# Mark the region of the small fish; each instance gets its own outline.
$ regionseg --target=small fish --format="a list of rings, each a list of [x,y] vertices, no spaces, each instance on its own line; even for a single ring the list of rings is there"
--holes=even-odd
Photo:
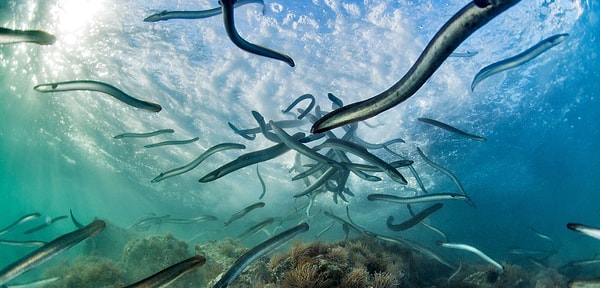
[[[296,198],[300,197],[305,196],[318,189],[319,188],[332,178],[332,176],[336,174],[339,170],[337,168],[333,167],[329,167],[319,178],[304,190],[292,196]]]
[[[421,224],[427,228],[440,235],[444,240],[444,241],[448,242],[448,236],[440,229],[426,222],[420,222],[420,224]],[[415,215],[415,214],[412,209],[410,204],[407,204],[407,209],[408,209],[411,216],[414,217]]]
[[[410,240],[398,237],[388,236],[383,235],[370,232],[365,235],[381,240],[393,243],[402,244],[407,245],[413,249],[418,251],[424,255],[425,255],[452,269],[456,269],[457,268],[442,256],[428,248],[416,242],[410,241]]]
[[[463,57],[461,58],[468,57],[472,57],[478,54],[478,52],[476,51],[467,51],[465,52],[454,52],[449,55],[449,57]]]
[[[240,129],[235,126],[232,123],[228,122],[229,127],[237,134],[248,140],[254,140],[257,133],[262,133],[261,127],[252,128],[246,129]],[[307,123],[306,121],[302,120],[282,120],[280,121],[274,121],[278,127],[283,128],[293,128],[301,126]],[[267,124],[267,130],[270,130],[272,128]]]
[[[291,149],[284,144],[280,143],[268,148],[244,154],[240,156],[236,159],[222,166],[202,177],[199,181],[200,183],[210,182],[220,178],[230,173],[245,167],[272,159],[282,155]],[[291,137],[295,139],[300,139],[304,137],[304,133],[297,133]]]
[[[206,258],[200,255],[196,255],[192,257],[184,260],[166,268],[157,273],[135,283],[130,285],[126,286],[126,288],[160,288],[169,286],[173,282],[185,274],[205,264]]]
[[[487,141],[486,138],[465,132],[461,130],[444,123],[438,121],[433,119],[425,118],[417,118],[419,121],[438,127],[442,129],[453,133],[463,137],[478,141]]]
[[[471,85],[472,92],[477,84],[486,78],[497,73],[522,65],[538,56],[549,49],[563,42],[567,38],[569,34],[558,34],[545,39],[523,52],[517,55],[495,63],[485,67],[478,72],[474,78]]]
[[[162,110],[162,107],[158,104],[137,99],[129,95],[115,87],[109,84],[97,81],[89,80],[78,80],[74,81],[69,81],[35,85],[34,90],[39,92],[46,93],[81,90],[93,91],[105,93],[131,106],[153,112],[158,112]]]
[[[355,143],[341,139],[329,138],[323,143],[314,147],[313,150],[317,151],[324,148],[331,148],[340,150],[348,152],[353,154],[359,157],[375,166],[379,167],[385,173],[393,180],[401,184],[405,185],[408,183],[404,176],[393,167],[389,164],[373,154],[363,147]]]
[[[275,124],[272,120],[269,123],[279,140],[291,149],[292,149],[316,161],[326,163],[331,166],[339,169],[343,169],[345,167],[337,161],[328,157],[318,153],[314,150],[308,147],[301,143]]]
[[[324,215],[325,215],[338,222],[344,226],[345,225],[351,230],[358,234],[359,235],[367,235],[368,233],[369,232],[360,227],[341,218],[327,211],[324,211]]]
[[[211,9],[198,11],[169,11],[165,10],[155,14],[150,15],[143,20],[145,22],[153,22],[169,20],[174,19],[199,19],[206,18],[214,16],[221,14],[221,7]],[[261,0],[237,0],[233,5],[234,7],[238,7],[242,5],[254,3],[258,3],[263,5],[263,15],[264,13],[264,2]]]
[[[305,117],[312,109],[315,105],[315,97],[311,94],[305,94],[300,96],[291,103],[286,109],[282,110],[283,114],[288,112],[292,109],[300,102],[307,99],[310,100],[309,104],[305,110],[297,117],[297,119],[301,119]]]
[[[172,145],[180,145],[192,143],[200,139],[198,138],[200,137],[194,137],[194,138],[186,140],[182,140],[164,141],[162,142],[145,145],[144,144],[144,148],[150,148],[163,146]]]
[[[203,221],[215,221],[219,219],[215,216],[211,215],[203,215],[192,218],[188,218],[186,219],[180,218],[173,218],[167,217],[163,218],[160,220],[160,224],[166,223],[177,224],[190,224],[197,223]]]
[[[248,237],[256,233],[264,228],[269,225],[273,223],[275,219],[272,217],[270,217],[250,227],[239,235],[237,238],[240,242],[247,238]]]
[[[38,266],[77,244],[82,241],[98,234],[103,231],[106,225],[104,221],[97,220],[84,227],[63,235],[55,239],[43,246],[37,249],[11,264],[0,270],[0,285],[6,284],[8,282],[24,273]]]
[[[226,226],[230,224],[234,221],[239,219],[255,209],[264,207],[266,203],[262,202],[258,202],[244,208],[240,211],[234,214],[224,223],[225,225]]]
[[[450,177],[462,194],[466,197],[465,199],[470,206],[476,207],[474,203],[466,193],[461,183],[458,179],[451,171],[436,163],[429,159],[418,146],[417,148],[417,152],[426,163]]]
[[[158,216],[151,216],[142,218],[135,222],[132,226],[133,227],[134,227],[136,231],[143,232],[141,231],[146,231],[153,225],[159,225],[163,223],[162,221],[165,219],[170,217],[170,215],[166,214],[168,215]]]
[[[64,215],[63,216],[59,216],[54,218],[48,218],[45,223],[42,224],[25,231],[24,234],[30,234],[32,233],[43,229],[58,221],[63,220],[68,218],[68,216]]]
[[[257,177],[258,178],[261,185],[262,191],[259,197],[259,199],[261,199],[265,196],[266,190],[266,186],[264,181],[260,173],[259,168],[257,163],[256,167],[256,171]]]
[[[55,36],[43,31],[37,30],[14,30],[0,27],[0,44],[9,44],[25,42],[35,43],[41,45],[51,45],[55,42],[56,38]]]
[[[62,278],[58,277],[52,277],[50,278],[43,279],[32,281],[27,283],[13,284],[15,283],[8,285],[3,285],[0,287],[5,288],[39,288],[48,287],[48,285]]]
[[[293,67],[295,66],[293,59],[287,55],[278,52],[258,45],[253,44],[243,39],[237,32],[235,27],[234,16],[234,4],[237,0],[220,0],[220,5],[221,3],[225,29],[231,41],[237,46],[243,50],[258,55],[282,61]]]
[[[485,254],[478,249],[469,245],[465,244],[457,243],[452,243],[446,242],[438,241],[435,243],[439,246],[446,248],[457,249],[467,251],[473,253],[494,266],[503,273],[504,273],[505,269],[502,265],[494,260],[490,257]]]
[[[303,223],[280,233],[270,238],[256,246],[244,254],[234,262],[234,263],[211,288],[225,288],[232,284],[235,279],[239,276],[246,267],[256,260],[268,253],[272,252],[281,246],[285,244],[300,234],[309,230],[309,224]]]
[[[553,242],[553,239],[549,236],[536,230],[534,227],[530,227],[530,230],[534,233],[539,237],[543,239],[547,240],[551,242]]]
[[[335,221],[330,221],[332,222],[328,225],[322,230],[316,234],[315,238],[317,238],[317,239],[323,234],[333,227],[335,225]]]
[[[579,232],[594,238],[599,239],[600,239],[600,228],[596,227],[594,227],[582,224],[574,223],[567,223],[567,228],[574,231]]]
[[[447,21],[428,44],[417,60],[405,75],[391,87],[383,92],[371,98],[342,107],[327,114],[314,123],[311,129],[311,133],[321,133],[345,125],[373,117],[403,102],[417,92],[420,88],[462,42],[478,29],[500,14],[521,0],[496,0],[494,1],[475,1],[468,4]]]
[[[245,145],[234,143],[221,143],[210,148],[188,164],[162,173],[158,176],[151,180],[151,183],[156,183],[171,177],[182,174],[188,172],[192,170],[205,160],[211,155],[220,151],[231,149],[245,149],[246,147]]]
[[[172,129],[160,129],[162,130],[157,130],[152,132],[142,133],[125,133],[117,135],[113,137],[114,139],[131,138],[144,138],[151,137],[164,134],[172,133],[176,132]]]
[[[515,255],[549,255],[557,253],[557,251],[541,250],[537,250],[518,248],[513,248],[509,249],[508,253]]]
[[[38,219],[41,215],[41,214],[37,212],[25,215],[18,219],[17,220],[0,231],[0,235],[4,234],[10,231],[20,224],[33,220]]]
[[[384,201],[402,204],[412,204],[417,203],[437,201],[446,200],[464,200],[468,201],[468,197],[464,195],[460,194],[450,193],[443,193],[429,194],[411,197],[402,197],[394,195],[373,193],[368,195],[367,198],[370,201]]]
[[[13,246],[27,247],[38,246],[42,246],[46,244],[47,244],[47,242],[41,241],[34,241],[36,240],[30,241],[14,241],[10,240],[0,239],[0,244],[8,245]]]

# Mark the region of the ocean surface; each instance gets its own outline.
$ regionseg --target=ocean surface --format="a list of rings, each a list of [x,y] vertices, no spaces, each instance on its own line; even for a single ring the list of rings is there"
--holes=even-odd
[[[370,98],[395,84],[408,70],[440,27],[469,1],[339,0],[285,1],[265,0],[264,11],[259,3],[235,8],[235,25],[245,40],[292,56],[297,66],[242,51],[227,38],[221,15],[204,19],[142,22],[145,17],[163,10],[200,10],[218,7],[217,1],[5,0],[0,1],[0,27],[24,30],[42,30],[57,36],[54,45],[27,43],[0,45],[0,229],[29,213],[38,212],[42,216],[3,235],[0,239],[48,241],[76,229],[70,219],[60,220],[39,231],[25,235],[23,231],[71,212],[84,225],[96,218],[129,230],[143,217],[168,215],[172,218],[191,218],[203,215],[215,215],[219,220],[187,224],[161,224],[136,233],[138,238],[169,233],[192,244],[236,237],[249,227],[269,217],[279,219],[294,213],[305,214],[308,197],[292,197],[306,187],[302,180],[293,181],[295,151],[257,165],[267,190],[260,200],[262,190],[254,164],[206,184],[197,179],[243,154],[275,145],[260,134],[251,142],[234,133],[227,122],[241,128],[258,127],[250,111],[259,111],[267,121],[294,120],[298,112],[281,113],[293,100],[310,92],[323,111],[332,110],[326,93],[332,93],[347,104]],[[358,125],[356,136],[374,144],[401,137],[406,142],[388,145],[393,151],[410,160],[429,193],[461,193],[450,178],[426,163],[417,152],[417,146],[433,161],[454,173],[476,206],[458,200],[441,201],[445,206],[424,221],[446,232],[449,241],[473,245],[497,261],[524,266],[531,265],[523,255],[510,254],[512,248],[553,251],[541,260],[549,268],[559,268],[570,262],[598,258],[600,241],[565,228],[571,222],[600,227],[600,5],[594,0],[523,0],[472,34],[454,52],[478,52],[473,57],[449,57],[412,98]],[[441,236],[421,225],[397,233],[385,227],[389,215],[398,223],[411,217],[405,205],[366,199],[368,194],[381,193],[408,196],[423,194],[409,168],[398,169],[409,180],[406,186],[393,181],[385,173],[373,173],[384,180],[370,183],[351,174],[346,185],[355,194],[335,203],[331,191],[318,194],[309,210],[310,216],[274,224],[240,242],[249,248],[305,219],[311,227],[295,241],[310,242],[333,221],[322,212],[326,211],[346,219],[346,207],[355,224],[376,233],[409,239],[448,257],[458,254],[463,261],[486,265],[483,260],[465,251],[452,251],[436,245]],[[32,88],[38,84],[75,80],[93,80],[108,83],[136,98],[160,104],[163,110],[157,113],[137,109],[100,92],[79,91],[40,93]],[[547,37],[568,32],[568,39],[523,65],[488,77],[471,92],[471,80],[481,68],[520,53]],[[183,166],[214,145],[227,142],[246,145],[244,150],[226,150],[213,155],[191,171],[154,184],[150,181],[163,172]],[[45,268],[79,257],[80,245],[15,280],[43,278]],[[477,142],[416,120],[420,117],[432,118],[487,139]],[[8,265],[36,248],[0,245],[0,268]],[[266,205],[225,227],[222,222],[245,207],[261,200]],[[118,134],[148,132],[170,128],[176,132],[147,138],[112,138]],[[318,239],[333,242],[346,238],[341,224],[337,223]],[[191,144],[144,148],[148,143],[199,138]],[[388,162],[400,159],[381,149],[370,151]],[[288,133],[311,132],[308,120],[303,126],[285,129]],[[599,277],[600,264],[589,273],[572,277]],[[411,205],[419,212],[434,203]],[[302,155],[303,165],[316,162]],[[339,128],[333,131],[339,138],[345,131]],[[360,158],[351,156],[352,161],[364,163]]]

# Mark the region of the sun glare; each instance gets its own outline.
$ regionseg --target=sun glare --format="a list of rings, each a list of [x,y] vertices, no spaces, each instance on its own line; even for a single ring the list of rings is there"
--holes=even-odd
[[[89,27],[97,17],[98,12],[103,8],[106,1],[102,0],[87,1],[77,0],[63,0],[56,5],[53,14],[56,15],[57,23],[57,32],[61,34],[61,38],[66,42],[70,44],[76,43],[77,39],[81,39],[82,34],[86,33]]]

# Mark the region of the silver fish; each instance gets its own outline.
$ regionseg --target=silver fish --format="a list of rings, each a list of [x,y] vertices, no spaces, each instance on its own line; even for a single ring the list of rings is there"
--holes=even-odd
[[[36,212],[34,213],[33,213],[25,215],[18,219],[14,222],[6,227],[4,229],[0,230],[0,235],[4,234],[10,231],[16,227],[18,225],[38,218],[42,215],[40,213]]]
[[[125,133],[117,135],[113,137],[114,139],[131,138],[144,138],[151,137],[163,134],[171,133],[175,133],[173,129],[160,129],[162,130],[157,130],[152,132],[142,133]]]
[[[497,73],[522,65],[538,56],[549,49],[561,43],[567,38],[568,34],[558,34],[545,39],[521,53],[517,55],[500,61],[483,68],[477,73],[472,82],[471,88],[472,92],[477,84],[486,78]]]
[[[438,241],[435,243],[439,246],[447,248],[456,249],[467,251],[468,251],[475,254],[487,262],[491,264],[497,268],[502,272],[500,273],[504,273],[505,269],[501,264],[497,262],[487,255],[478,249],[472,246],[466,244],[458,243],[453,243]]]
[[[235,263],[230,267],[212,287],[213,288],[224,288],[229,286],[242,272],[246,267],[259,258],[274,250],[288,242],[300,234],[309,230],[309,225],[305,223],[301,224],[282,232],[268,239],[250,250],[237,259]]]
[[[34,90],[45,93],[81,90],[95,91],[105,93],[112,96],[121,101],[131,106],[142,109],[154,112],[158,112],[162,110],[162,107],[158,104],[137,99],[129,95],[115,87],[109,84],[97,81],[89,80],[78,80],[74,81],[70,81],[35,85]]]
[[[69,233],[63,235],[55,239],[30,253],[13,263],[0,270],[0,286],[8,282],[26,272],[38,266],[77,244],[86,239],[94,236],[103,231],[106,225],[104,221],[97,220],[84,227]]]
[[[186,140],[182,140],[164,141],[162,142],[145,145],[144,144],[144,148],[150,148],[163,146],[172,145],[179,145],[192,143],[200,139],[198,138],[200,137],[196,137]]]
[[[240,211],[234,214],[224,223],[225,225],[226,226],[230,224],[234,221],[239,219],[247,214],[253,210],[264,207],[266,203],[262,202],[258,202],[244,208]]]
[[[600,239],[600,228],[596,227],[589,226],[584,224],[572,223],[568,223],[567,226],[568,229],[584,234],[597,239]]]
[[[158,13],[153,14],[147,17],[142,21],[146,22],[152,22],[163,21],[173,19],[199,19],[206,18],[214,16],[221,14],[221,7],[211,9],[198,11],[169,11],[165,10]],[[263,4],[263,15],[265,11],[264,7],[264,1],[260,0],[237,0],[233,5],[234,7],[238,7],[242,5],[254,3]]]
[[[462,194],[446,193],[427,194],[425,195],[410,197],[402,197],[394,195],[373,193],[368,195],[367,198],[370,201],[374,201],[378,200],[402,204],[410,204],[426,202],[446,200],[468,200],[468,197]]]
[[[188,164],[162,173],[150,181],[153,183],[159,182],[165,179],[188,172],[196,167],[211,155],[215,153],[223,150],[232,149],[244,149],[247,147],[243,145],[235,143],[221,143],[210,148]]]
[[[438,127],[442,129],[456,134],[463,137],[478,141],[486,141],[486,138],[472,134],[466,132],[449,125],[430,118],[417,118],[419,121]]]
[[[206,258],[200,255],[196,255],[192,257],[184,260],[166,268],[148,277],[133,284],[127,286],[124,288],[160,288],[169,286],[173,282],[185,274],[205,264]]]

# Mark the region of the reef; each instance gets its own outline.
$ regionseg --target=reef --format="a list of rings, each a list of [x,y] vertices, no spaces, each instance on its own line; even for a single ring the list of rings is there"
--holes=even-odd
[[[336,287],[345,288],[444,287],[523,288],[530,287],[534,288],[567,287],[567,279],[554,269],[537,267],[533,269],[503,263],[504,273],[482,261],[463,261],[460,270],[450,268],[410,247],[364,236],[333,242],[295,242],[286,250],[280,250],[251,264],[234,282],[230,287],[243,288],[271,287],[286,288],[315,288]],[[204,256],[207,260],[205,264],[173,282],[169,287],[210,287],[248,248],[230,238],[196,244],[193,249],[184,241],[179,240],[170,234],[130,238],[119,253],[114,252],[115,246],[106,253],[112,237],[122,242],[133,235],[127,230],[114,229],[101,240],[97,239],[83,246],[83,254],[71,262],[63,260],[45,270],[45,276],[61,278],[46,287],[121,287],[136,282],[195,254]],[[455,258],[452,262],[458,267],[459,259]],[[119,258],[107,258],[114,254],[119,254]]]
[[[122,269],[110,260],[97,255],[90,255],[76,258],[72,263],[63,260],[59,265],[53,266],[46,270],[45,276],[49,277],[61,277],[58,280],[43,287],[54,288],[91,288],[114,287],[120,287],[124,286]]]
[[[149,236],[145,237],[113,226],[114,227],[100,239],[92,238],[83,245],[81,255],[72,261],[63,260],[45,270],[45,277],[61,277],[57,280],[46,287],[121,287],[138,281],[154,274],[169,266],[188,258],[193,255],[185,241],[178,240],[171,234]],[[196,269],[176,280],[168,287],[185,287],[198,286],[198,283],[206,283],[200,269]],[[115,252],[121,245],[110,247],[110,243],[123,244],[119,252]],[[118,257],[105,257],[119,255]]]

